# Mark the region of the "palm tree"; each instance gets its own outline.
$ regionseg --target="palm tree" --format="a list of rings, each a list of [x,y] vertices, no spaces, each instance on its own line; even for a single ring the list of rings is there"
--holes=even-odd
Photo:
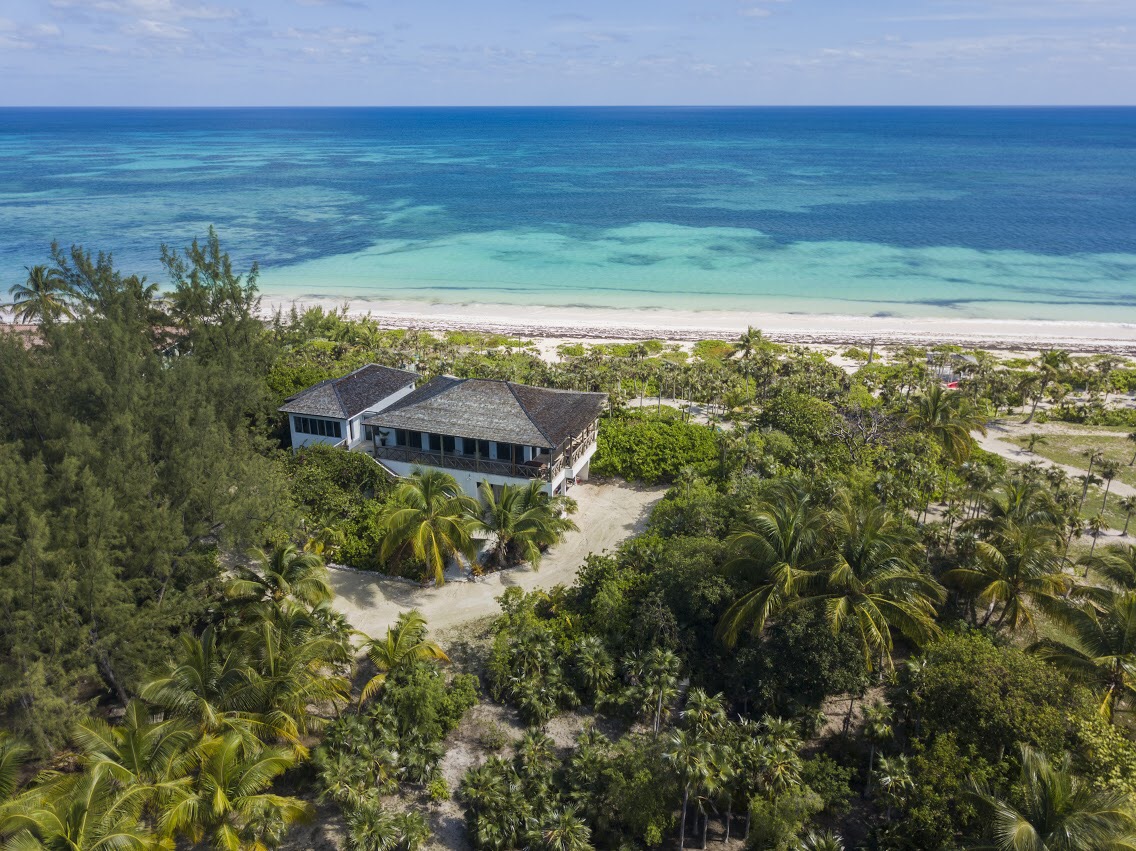
[[[1027,451],[1032,454],[1036,454],[1036,447],[1040,444],[1048,442],[1042,434],[1034,432],[1027,436]]]
[[[623,664],[639,699],[640,707],[644,715],[650,714],[653,718],[653,729],[656,736],[661,728],[663,712],[677,696],[681,661],[672,651],[657,647],[644,654],[631,653]]]
[[[686,823],[691,793],[698,789],[708,769],[709,749],[695,739],[692,734],[680,730],[671,732],[662,758],[673,767],[683,785],[683,799],[680,812],[680,850],[684,848],[686,833]]]
[[[791,481],[777,485],[766,501],[760,504],[749,526],[733,533],[726,542],[735,555],[725,569],[749,578],[754,587],[731,604],[718,624],[717,635],[728,645],[734,645],[743,628],[747,627],[755,634],[760,634],[769,618],[798,597],[803,584],[826,564],[827,556],[820,545],[827,526],[827,515],[816,506],[802,487]]]
[[[864,733],[870,744],[870,751],[866,790],[867,795],[871,793],[871,785],[875,768],[875,758],[877,747],[881,746],[892,738],[894,731],[891,723],[892,719],[892,712],[890,707],[882,701],[878,701],[871,706],[865,707],[864,716]]]
[[[583,695],[590,695],[594,702],[606,694],[614,681],[615,673],[614,663],[598,636],[588,635],[578,640],[573,649],[573,666],[578,680],[583,687]]]
[[[360,698],[361,703],[371,698],[382,686],[388,675],[402,666],[415,661],[435,661],[448,662],[449,658],[437,644],[427,639],[427,625],[423,616],[416,610],[400,613],[394,626],[388,628],[384,639],[368,639],[364,646],[365,653],[377,670],[376,675],[370,679],[363,689]]]
[[[1023,475],[1012,475],[1001,480],[995,488],[985,488],[979,499],[984,514],[969,524],[984,535],[995,535],[1005,525],[1054,527],[1061,521],[1061,512],[1050,490],[1034,480]]]
[[[986,433],[984,418],[974,410],[965,396],[937,385],[915,399],[915,408],[907,417],[907,425],[931,435],[940,446],[948,460],[959,465],[969,459],[975,443],[970,432]]]
[[[1096,789],[1072,773],[1070,756],[1066,754],[1054,764],[1041,752],[1021,744],[1020,775],[1017,793],[1012,801],[998,796],[981,785],[976,787],[977,796],[992,810],[991,826],[998,849],[1006,851],[1109,851],[1131,847],[1136,824],[1131,805],[1125,793]]]
[[[1120,703],[1131,705],[1136,696],[1136,591],[1130,590],[1119,592],[1098,589],[1090,593],[1091,602],[1067,603],[1054,611],[1053,616],[1065,635],[1043,640],[1034,645],[1034,651],[1074,679],[1095,686],[1103,692],[1101,711],[1111,722]]]
[[[235,577],[227,583],[226,592],[230,598],[242,601],[270,600],[279,603],[290,598],[312,607],[331,601],[334,597],[327,569],[316,552],[303,551],[290,543],[276,548],[270,554],[258,549],[252,551],[256,567],[239,566],[234,569]]]
[[[796,845],[793,851],[845,851],[845,845],[841,836],[831,831],[817,832],[810,830]]]
[[[167,674],[152,681],[142,688],[141,697],[171,716],[186,719],[202,732],[211,735],[237,730],[251,740],[264,725],[258,715],[259,697],[255,674],[245,656],[234,649],[223,650],[219,645],[213,626],[208,626],[199,637],[184,635],[179,639],[180,657],[171,663]]]
[[[454,478],[438,469],[415,470],[394,492],[390,505],[382,520],[383,537],[380,554],[385,561],[408,552],[424,564],[428,576],[432,575],[437,585],[443,585],[446,563],[456,553],[472,559],[477,548],[472,533],[479,508],[477,501],[464,494]]]
[[[1102,501],[1101,514],[1105,511],[1109,494],[1111,483],[1119,473],[1120,469],[1120,464],[1112,460],[1103,460],[1100,466],[1100,477],[1106,481],[1106,487]]]
[[[1126,439],[1132,443],[1136,444],[1136,432],[1132,432],[1126,435]],[[1134,451],[1134,454],[1128,465],[1130,467],[1136,464],[1136,451]]]
[[[1087,525],[1089,533],[1092,538],[1092,542],[1088,556],[1092,560],[1098,539],[1108,527],[1103,515],[1098,513],[1092,517],[1087,521]]]
[[[750,364],[755,354],[764,346],[764,339],[761,331],[750,326],[742,333],[738,339],[733,345],[735,351],[742,361],[742,370],[746,377],[746,390],[747,398],[750,394],[749,388],[750,374]]]
[[[876,772],[876,780],[883,796],[887,803],[887,811],[886,818],[890,822],[893,808],[903,809],[915,787],[914,780],[911,774],[906,753],[891,757],[880,757]]]
[[[225,851],[260,851],[271,843],[265,841],[282,828],[312,818],[315,809],[308,802],[267,792],[277,777],[295,765],[297,756],[287,750],[267,748],[251,753],[247,752],[238,736],[230,734],[206,741],[201,747],[201,764],[190,794],[183,800],[165,810],[161,820],[162,832],[167,835],[183,834],[196,843],[208,842],[215,848]]]
[[[1053,531],[1037,525],[1019,525],[1008,521],[990,540],[977,542],[977,560],[973,566],[956,568],[944,574],[944,580],[973,595],[979,602],[989,605],[982,624],[988,623],[997,606],[1001,604],[1002,610],[994,624],[995,630],[1005,625],[1016,631],[1020,625],[1033,626],[1033,609],[1041,605],[1051,604],[1068,589],[1069,580],[1062,569],[1062,558],[1058,553]]]
[[[300,734],[312,732],[323,726],[325,720],[308,707],[345,702],[350,698],[350,682],[337,672],[349,666],[351,654],[347,640],[324,634],[323,625],[306,610],[294,604],[269,607],[256,622],[240,632],[239,641],[247,650],[248,657],[256,672],[254,683],[257,711],[266,718],[272,718],[272,727],[277,736],[293,743],[299,756],[306,756],[306,751],[299,743]]]
[[[915,643],[925,643],[939,634],[935,622],[936,604],[944,598],[943,589],[929,576],[920,572],[911,560],[916,548],[914,537],[882,504],[864,504],[845,498],[840,508],[832,513],[831,528],[836,547],[831,563],[818,578],[815,594],[800,602],[823,602],[826,616],[835,634],[850,624],[859,638],[866,663],[870,670],[874,657],[882,657],[890,665],[892,642],[890,628],[896,628]]]
[[[547,818],[541,828],[537,847],[549,851],[592,851],[593,847],[590,841],[591,830],[586,823],[576,815],[572,807],[568,806]]]
[[[69,300],[75,296],[59,270],[37,265],[26,269],[28,274],[25,284],[15,284],[9,290],[12,300],[11,307],[16,320],[23,323],[41,322],[48,323],[56,321],[62,317],[73,318],[74,313]]]
[[[154,835],[141,820],[141,802],[138,798],[124,803],[120,798],[118,785],[107,771],[85,771],[79,773],[52,777],[37,787],[10,821],[10,827],[16,832],[5,847],[14,851],[33,851],[37,849],[68,851],[147,851],[155,847],[169,847],[157,845]]]
[[[99,719],[90,719],[80,724],[72,736],[81,750],[88,771],[105,775],[116,788],[116,810],[127,804],[131,811],[139,810],[154,815],[160,807],[184,798],[197,757],[193,748],[200,734],[181,719],[154,720],[145,704],[136,700],[128,703],[122,724],[112,726]]]
[[[0,733],[0,841],[12,834],[11,819],[14,814],[19,790],[20,776],[26,763],[32,755],[32,749],[21,741],[6,733]]]
[[[1127,496],[1120,499],[1117,504],[1120,510],[1124,512],[1125,516],[1125,523],[1121,533],[1122,537],[1127,536],[1132,513],[1136,513],[1136,496]]]
[[[1060,370],[1069,366],[1070,362],[1069,354],[1063,350],[1055,349],[1041,352],[1035,362],[1037,372],[1031,377],[1034,384],[1033,404],[1030,413],[1023,422],[1027,424],[1031,422],[1036,412],[1040,399],[1044,396],[1046,388],[1059,378]]]
[[[553,497],[545,490],[543,481],[534,479],[526,486],[504,485],[499,499],[488,481],[483,481],[479,487],[484,507],[477,522],[478,527],[493,538],[492,556],[499,569],[510,561],[527,562],[538,569],[543,549],[560,540],[565,532],[577,529],[576,525],[564,515],[576,511],[576,501],[561,495]]]

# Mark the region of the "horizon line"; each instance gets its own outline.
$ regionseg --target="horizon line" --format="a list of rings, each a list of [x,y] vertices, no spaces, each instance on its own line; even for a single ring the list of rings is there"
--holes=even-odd
[[[16,105],[0,104],[0,110],[15,110],[84,109],[95,110],[118,109],[153,110],[228,110],[256,109],[275,110],[298,109],[557,109],[671,109],[682,110],[737,109],[1134,109],[1135,103],[1104,103],[1082,104],[1056,103],[984,104],[887,103],[837,104],[760,104],[539,104],[535,103],[517,104],[257,104],[203,104],[181,105],[131,104],[33,104]]]

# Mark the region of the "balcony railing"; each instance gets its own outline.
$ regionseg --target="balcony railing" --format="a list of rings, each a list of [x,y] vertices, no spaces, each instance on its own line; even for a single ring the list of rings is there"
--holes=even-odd
[[[562,454],[550,464],[547,456],[539,456],[531,461],[517,463],[402,447],[388,447],[365,444],[360,447],[378,460],[388,460],[420,465],[516,478],[552,480],[562,470],[564,458]]]

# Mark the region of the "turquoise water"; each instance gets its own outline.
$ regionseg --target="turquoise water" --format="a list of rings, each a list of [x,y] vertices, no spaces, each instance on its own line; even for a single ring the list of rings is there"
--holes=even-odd
[[[266,294],[429,301],[989,318],[1136,321],[1136,109],[578,109],[0,110],[0,283],[5,289],[30,264],[44,261],[51,240],[113,252],[120,266],[160,281],[159,243],[183,244],[213,223],[236,260],[260,259]]]

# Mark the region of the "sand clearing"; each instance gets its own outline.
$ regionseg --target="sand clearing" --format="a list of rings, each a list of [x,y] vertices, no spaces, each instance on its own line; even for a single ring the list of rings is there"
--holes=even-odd
[[[336,594],[335,607],[344,613],[353,627],[373,636],[380,636],[401,612],[416,608],[423,613],[433,633],[473,620],[498,613],[496,598],[508,587],[517,586],[527,590],[572,584],[577,570],[588,554],[611,550],[642,529],[651,508],[665,493],[664,487],[647,488],[621,483],[604,484],[586,483],[573,488],[571,494],[580,506],[574,519],[581,531],[569,533],[563,542],[549,551],[537,572],[526,566],[491,574],[474,582],[452,581],[441,587],[421,587],[363,572],[333,569],[331,578]]]

